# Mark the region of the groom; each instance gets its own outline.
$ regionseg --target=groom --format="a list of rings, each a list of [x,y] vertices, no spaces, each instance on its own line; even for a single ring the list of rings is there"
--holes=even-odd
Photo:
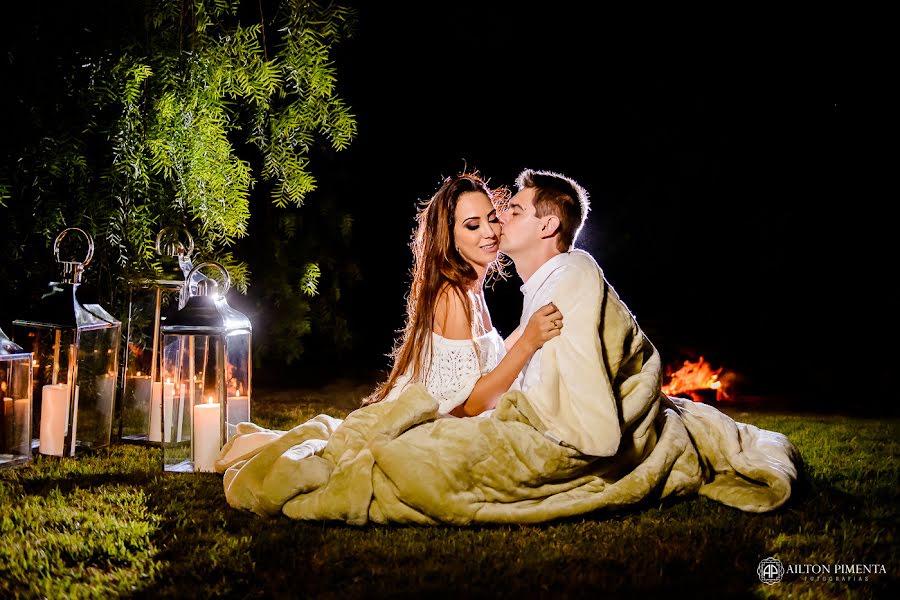
[[[511,258],[523,283],[523,310],[519,327],[508,342],[513,342],[535,310],[552,301],[563,314],[566,323],[560,336],[546,343],[528,362],[510,390],[521,390],[528,401],[516,404],[529,420],[551,440],[595,457],[629,456],[639,461],[656,443],[656,429],[651,425],[659,409],[661,372],[658,355],[630,312],[604,278],[601,269],[588,253],[572,248],[590,210],[588,193],[570,177],[546,171],[524,170],[516,180],[517,192],[510,200],[508,209],[498,216],[503,226],[499,250]]]

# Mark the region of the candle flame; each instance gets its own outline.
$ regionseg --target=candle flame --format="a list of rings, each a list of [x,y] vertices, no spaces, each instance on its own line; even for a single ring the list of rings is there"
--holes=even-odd
[[[213,398],[212,396],[208,396],[207,400],[207,404],[213,404]]]
[[[172,383],[171,378],[169,377],[166,378],[166,383]]]
[[[137,371],[136,374],[136,376],[141,376],[141,371]]]

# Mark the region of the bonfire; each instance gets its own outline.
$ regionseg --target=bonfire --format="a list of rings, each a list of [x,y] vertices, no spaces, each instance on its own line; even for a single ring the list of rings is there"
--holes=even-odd
[[[723,368],[714,369],[702,356],[696,362],[686,361],[677,370],[667,369],[668,382],[662,388],[663,392],[671,396],[686,396],[696,401],[700,402],[714,397],[716,401],[731,400],[728,387],[722,376]]]

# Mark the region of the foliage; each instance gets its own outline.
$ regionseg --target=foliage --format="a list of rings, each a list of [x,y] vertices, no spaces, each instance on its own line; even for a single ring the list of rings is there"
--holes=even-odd
[[[33,464],[0,472],[0,596],[109,597],[128,595],[180,598],[186,595],[209,597],[387,597],[428,595],[490,597],[586,597],[595,595],[669,597],[894,597],[897,541],[900,420],[784,414],[742,413],[734,418],[789,435],[805,458],[805,480],[787,506],[770,514],[748,514],[699,498],[535,526],[462,527],[350,527],[340,524],[294,522],[284,518],[265,519],[227,507],[220,476],[161,474],[157,450],[115,444],[108,453],[74,459],[39,458]],[[321,412],[343,418],[373,386],[335,384],[325,389],[287,391],[255,400],[255,420],[264,426],[285,429]],[[760,583],[755,570],[761,559],[774,555],[786,563],[887,564],[888,573],[860,581],[804,581],[796,574],[771,587]]]
[[[153,243],[161,226],[185,223],[193,233],[199,257],[224,263],[236,287],[246,293],[251,273],[235,243],[249,234],[250,214],[255,202],[285,208],[301,206],[318,185],[311,160],[317,151],[346,149],[356,134],[356,120],[336,90],[336,70],[331,57],[333,46],[352,34],[354,11],[334,4],[294,0],[146,0],[142,3],[89,2],[70,29],[96,32],[85,41],[75,35],[69,46],[51,33],[60,51],[39,65],[40,77],[60,82],[52,97],[36,98],[28,117],[33,124],[20,135],[24,148],[11,147],[0,170],[0,206],[7,204],[7,254],[29,263],[49,263],[49,244],[64,226],[80,226],[97,240],[97,264],[88,270],[112,305],[119,301],[128,275],[161,270]],[[310,276],[296,280],[293,289],[302,294],[316,293],[314,269],[323,270],[318,256],[293,254],[283,264],[305,264]],[[14,287],[27,288],[34,274],[3,268]],[[11,63],[26,63],[30,49],[11,48]],[[63,8],[40,19],[66,18]],[[303,232],[327,240],[329,231]],[[26,106],[30,101],[27,90],[17,89]],[[61,33],[68,33],[65,24],[56,24]],[[50,62],[58,63],[58,71],[51,72]]]

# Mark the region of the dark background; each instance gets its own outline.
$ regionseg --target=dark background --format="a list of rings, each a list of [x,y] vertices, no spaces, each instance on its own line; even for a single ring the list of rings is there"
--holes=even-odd
[[[357,307],[368,357],[389,351],[393,331],[402,325],[415,200],[431,195],[442,176],[475,166],[495,184],[511,185],[521,168],[553,169],[577,179],[591,194],[593,211],[577,245],[589,251],[669,365],[701,356],[738,374],[738,393],[788,397],[798,405],[880,410],[896,405],[893,393],[897,296],[888,280],[892,224],[886,218],[887,190],[879,184],[887,167],[884,142],[887,127],[883,63],[887,48],[876,15],[753,9],[691,14],[627,13],[571,2],[546,3],[540,10],[459,1],[415,12],[379,3],[361,6],[358,35],[338,52],[341,89],[358,116],[360,137],[343,157],[352,186],[367,279]],[[494,320],[506,334],[519,322],[519,279],[498,283],[489,298]]]
[[[475,167],[495,185],[511,185],[523,167],[559,171],[579,181],[591,193],[592,211],[577,246],[589,250],[669,365],[700,356],[737,374],[740,395],[788,398],[797,406],[895,412],[894,384],[897,294],[892,283],[895,228],[890,215],[897,187],[886,183],[893,139],[893,112],[883,15],[748,7],[689,12],[596,8],[593,3],[557,2],[538,5],[466,2],[408,4],[359,2],[356,35],[335,48],[339,90],[358,118],[359,136],[347,151],[314,155],[311,167],[320,184],[303,210],[314,210],[318,194],[336,194],[355,217],[353,248],[364,278],[341,299],[354,333],[354,348],[336,354],[325,337],[307,339],[303,364],[259,374],[269,386],[345,376],[378,377],[389,365],[385,356],[403,322],[411,256],[408,246],[418,201],[432,195],[442,177]],[[116,2],[8,4],[1,21],[8,45],[32,44],[36,61],[54,61],[55,45],[71,47],[94,35],[80,26],[104,9],[101,27],[117,30]],[[488,297],[494,322],[505,335],[519,322],[521,281],[498,282]],[[236,249],[256,267],[267,257],[254,253],[254,242],[269,232],[265,196],[255,197],[249,238]],[[253,308],[265,281],[256,279],[248,296],[231,299],[256,319],[278,319],[277,311]],[[51,34],[38,42],[28,35],[35,19]]]

